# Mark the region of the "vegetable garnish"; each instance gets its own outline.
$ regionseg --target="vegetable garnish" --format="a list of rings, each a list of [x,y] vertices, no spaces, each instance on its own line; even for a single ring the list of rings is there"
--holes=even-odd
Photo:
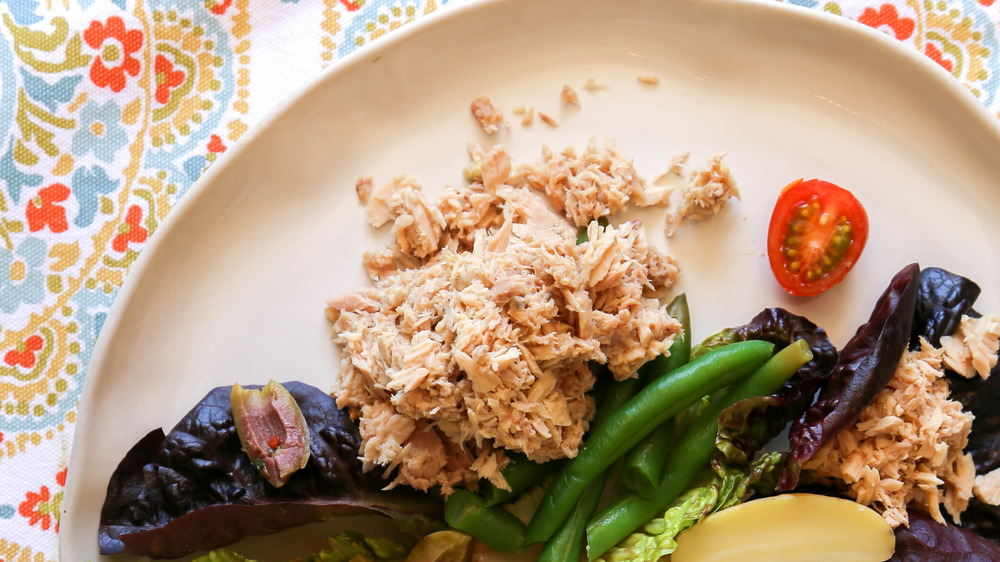
[[[805,180],[798,179],[784,188],[776,203],[769,226],[767,247],[771,270],[781,286],[792,295],[809,297],[818,295],[840,282],[852,268],[861,254],[868,236],[868,217],[863,207],[851,192],[832,183],[817,179]]]
[[[779,490],[791,490],[796,486],[801,465],[815,454],[823,445],[856,420],[860,413],[889,382],[908,342],[919,290],[920,268],[914,263],[905,267],[895,275],[876,303],[868,322],[859,327],[855,335],[843,348],[833,372],[824,384],[817,399],[802,416],[791,424],[789,438],[792,454],[779,482]]]
[[[271,379],[262,389],[245,389],[238,384],[233,385],[230,398],[234,424],[243,449],[260,473],[272,486],[281,487],[295,471],[305,467],[309,458],[309,429],[305,419],[294,398],[283,386]]]
[[[168,432],[155,428],[131,448],[111,476],[101,514],[98,539],[102,554],[125,554],[165,558],[185,556],[197,550],[209,550],[222,547],[248,535],[265,534],[341,515],[368,513],[385,515],[396,521],[404,532],[419,537],[438,529],[444,505],[436,496],[404,489],[384,491],[385,483],[378,471],[364,472],[358,455],[361,441],[358,427],[327,392],[293,380],[280,385],[292,396],[308,426],[310,454],[305,467],[296,471],[280,489],[268,483],[243,450],[233,419],[230,387],[218,387],[209,392]],[[244,389],[260,389],[255,384]]]
[[[896,527],[895,553],[888,562],[930,562],[947,559],[962,560],[980,560],[987,561],[1000,559],[1000,546],[973,532],[950,524],[942,525],[926,514],[915,512],[910,515],[909,526]]]
[[[774,344],[758,341],[749,341],[731,344],[718,349],[676,370],[668,376],[659,378],[639,393],[591,434],[576,457],[563,467],[547,490],[527,529],[526,545],[549,539],[570,513],[579,498],[595,478],[657,427],[704,396],[744,378],[751,373],[771,355]],[[633,528],[645,520],[640,520]]]
[[[587,554],[591,560],[605,552],[647,521],[663,511],[694,479],[713,457],[720,413],[740,401],[751,397],[768,395],[776,391],[813,357],[806,340],[798,340],[777,353],[747,377],[734,383],[694,420],[677,443],[663,468],[662,477],[657,489],[649,499],[633,494],[626,494],[601,511],[587,525]],[[727,345],[688,364],[693,365],[704,358],[727,348],[752,343],[766,343],[772,346],[769,342],[749,341]]]

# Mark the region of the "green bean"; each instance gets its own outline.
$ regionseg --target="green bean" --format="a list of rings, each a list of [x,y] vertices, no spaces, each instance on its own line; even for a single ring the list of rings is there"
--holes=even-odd
[[[654,429],[703,396],[739,380],[754,371],[772,352],[773,344],[761,341],[745,341],[722,347],[676,370],[672,374],[658,379],[637,394],[591,433],[575,458],[563,467],[553,480],[528,526],[527,535],[528,544],[546,540],[558,529],[588,485],[602,472]]]
[[[714,453],[719,414],[726,408],[745,398],[772,394],[803,365],[813,357],[808,345],[804,340],[797,340],[778,353],[751,375],[728,390],[695,419],[666,461],[660,483],[654,495],[647,499],[634,494],[626,495],[596,515],[587,525],[587,555],[592,560],[602,554],[649,520],[659,515],[709,462]],[[709,357],[714,351],[703,357]]]
[[[539,558],[541,562],[578,561],[585,541],[586,525],[596,508],[603,491],[610,469],[607,469],[592,482],[579,499],[570,514],[552,537],[545,544]],[[605,423],[608,418],[634,396],[640,385],[638,378],[634,377],[623,381],[613,382],[601,398],[590,427],[595,429]]]
[[[594,513],[604,489],[606,481],[611,469],[607,469],[586,489],[577,502],[570,514],[552,537],[545,544],[539,556],[538,562],[575,562],[579,560],[585,541],[587,523]]]
[[[646,386],[652,381],[689,362],[691,349],[691,329],[690,314],[686,294],[680,293],[666,307],[667,314],[681,322],[682,332],[674,340],[669,350],[669,356],[660,356],[642,366],[639,371],[639,376],[642,386]]]
[[[628,452],[623,463],[620,479],[624,486],[642,497],[651,497],[658,486],[665,461],[671,449],[671,445],[675,440],[673,424],[669,421],[657,428]]]
[[[525,526],[516,516],[498,506],[487,506],[482,498],[464,489],[456,489],[445,501],[445,520],[451,527],[467,533],[476,539],[496,549],[509,554],[514,554],[524,547]]]
[[[656,488],[659,482],[662,468],[673,440],[673,424],[668,422],[653,431],[627,453],[621,472],[621,482],[628,488],[645,497],[649,497]],[[686,295],[681,293],[666,307],[669,314],[680,321],[683,332],[675,338],[667,357],[662,356],[644,366],[652,368],[640,375],[644,382],[649,382],[689,362],[691,348],[690,325],[690,316]]]
[[[504,490],[491,483],[486,485],[482,495],[488,506],[496,505],[507,501],[530,487],[539,483],[560,467],[562,461],[551,461],[543,463],[536,463],[519,453],[510,453],[511,459],[507,466],[502,470],[502,474],[509,486],[510,490]]]
[[[640,389],[639,380],[635,377],[621,381],[616,381],[610,384],[603,396],[600,397],[595,414],[590,425],[590,430],[593,431],[602,425],[619,409],[635,396]]]

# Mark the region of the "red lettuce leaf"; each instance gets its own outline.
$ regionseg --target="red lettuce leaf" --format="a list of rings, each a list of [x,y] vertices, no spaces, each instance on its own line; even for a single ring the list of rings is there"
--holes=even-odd
[[[855,335],[841,350],[839,359],[831,375],[822,386],[818,399],[802,416],[793,422],[789,434],[791,454],[779,481],[779,490],[790,490],[796,486],[801,465],[815,454],[819,448],[843,429],[849,426],[890,380],[909,341],[919,289],[919,265],[910,264],[897,273],[877,302],[868,322],[859,327]]]
[[[994,562],[1000,559],[1000,547],[989,541],[969,531],[947,524],[941,524],[935,521],[928,515],[911,511],[909,515],[909,527],[901,526],[895,530],[896,541],[895,552],[890,562],[938,562],[944,560],[960,562]]]
[[[809,345],[814,357],[799,369],[778,391],[769,396],[743,400],[724,410],[720,416],[717,440],[717,462],[731,465],[730,470],[748,469],[752,458],[760,448],[783,430],[787,423],[801,415],[811,402],[817,390],[832,371],[838,360],[838,353],[824,330],[805,318],[781,308],[767,308],[744,325],[725,330],[705,340],[699,347],[704,351],[726,343],[756,339],[772,342],[779,348],[786,346],[799,339],[804,339]]]
[[[799,369],[777,392],[772,395],[775,399],[763,405],[766,421],[770,429],[760,435],[764,440],[753,444],[754,451],[783,429],[786,423],[799,416],[812,401],[816,392],[832,372],[840,356],[824,330],[806,318],[781,308],[767,308],[745,325],[735,328],[733,332],[736,337],[743,340],[757,339],[773,342],[778,350],[800,339],[806,340],[814,357]],[[748,410],[746,422],[755,417]]]
[[[921,270],[918,297],[911,331],[910,348],[917,349],[920,336],[937,348],[940,344],[940,338],[954,333],[963,315],[968,314],[978,316],[971,308],[982,291],[974,281],[940,268],[931,267]]]
[[[142,438],[124,457],[110,479],[102,511],[98,539],[102,554],[124,553],[163,558],[180,557],[200,549],[208,550],[227,545],[247,535],[264,534],[340,515],[368,512],[388,515],[419,534],[432,527],[442,516],[443,503],[436,497],[410,490],[382,492],[385,483],[377,473],[363,473],[359,457],[360,436],[355,425],[327,393],[298,381],[283,384],[299,404],[310,431],[310,457],[306,467],[298,471],[279,489],[268,484],[244,453],[232,419],[229,386],[213,389],[166,435],[158,428]]]

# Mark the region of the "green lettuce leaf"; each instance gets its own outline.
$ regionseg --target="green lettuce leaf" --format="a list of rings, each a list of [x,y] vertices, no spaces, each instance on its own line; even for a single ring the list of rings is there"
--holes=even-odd
[[[247,558],[226,548],[223,548],[212,551],[205,555],[196,558],[193,562],[259,562],[255,560]]]
[[[295,558],[289,562],[391,562],[404,560],[410,551],[410,546],[405,545],[386,538],[369,538],[358,532],[351,531],[327,538],[327,545],[320,551],[309,556]],[[213,551],[194,560],[194,562],[258,562],[223,547]]]

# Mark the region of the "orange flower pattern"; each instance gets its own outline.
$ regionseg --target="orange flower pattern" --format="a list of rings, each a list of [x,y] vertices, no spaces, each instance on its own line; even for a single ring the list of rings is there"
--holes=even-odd
[[[122,92],[126,83],[126,75],[136,77],[140,70],[140,62],[133,55],[141,49],[143,44],[143,32],[137,29],[127,29],[121,17],[111,16],[103,23],[99,21],[92,21],[89,26],[83,33],[83,40],[94,50],[100,49],[99,55],[95,56],[90,68],[90,77],[93,83],[100,88],[108,87],[114,92]]]
[[[148,230],[141,225],[142,215],[142,209],[137,205],[132,205],[128,210],[125,220],[120,226],[118,233],[114,238],[112,244],[112,248],[117,252],[125,252],[130,243],[140,243],[145,242],[148,236]]]
[[[36,362],[36,353],[43,348],[44,341],[39,335],[32,335],[23,342],[18,348],[9,350],[4,357],[5,363],[11,366],[19,366],[28,369],[32,368]]]
[[[173,63],[161,54],[157,54],[154,63],[156,89],[154,95],[155,100],[161,104],[166,104],[169,99],[170,91],[183,83],[185,77],[184,72],[174,69]]]
[[[54,532],[58,533],[60,510],[63,493],[61,489],[65,486],[67,471],[65,468],[56,474],[56,482],[59,486],[60,492],[52,493],[47,485],[42,485],[38,492],[28,491],[25,496],[25,500],[19,504],[18,512],[21,516],[27,519],[30,526],[40,524],[41,529],[47,531],[52,527]]]
[[[29,202],[26,211],[26,217],[31,232],[36,232],[46,228],[55,233],[65,232],[68,228],[65,208],[57,204],[66,201],[70,195],[70,191],[68,187],[60,183],[56,183],[41,189],[36,197]]]
[[[914,20],[910,18],[900,17],[894,4],[883,4],[877,9],[870,7],[866,8],[862,14],[858,19],[859,22],[877,29],[883,26],[888,27],[892,31],[895,38],[902,40],[910,38],[913,33],[915,26]]]

